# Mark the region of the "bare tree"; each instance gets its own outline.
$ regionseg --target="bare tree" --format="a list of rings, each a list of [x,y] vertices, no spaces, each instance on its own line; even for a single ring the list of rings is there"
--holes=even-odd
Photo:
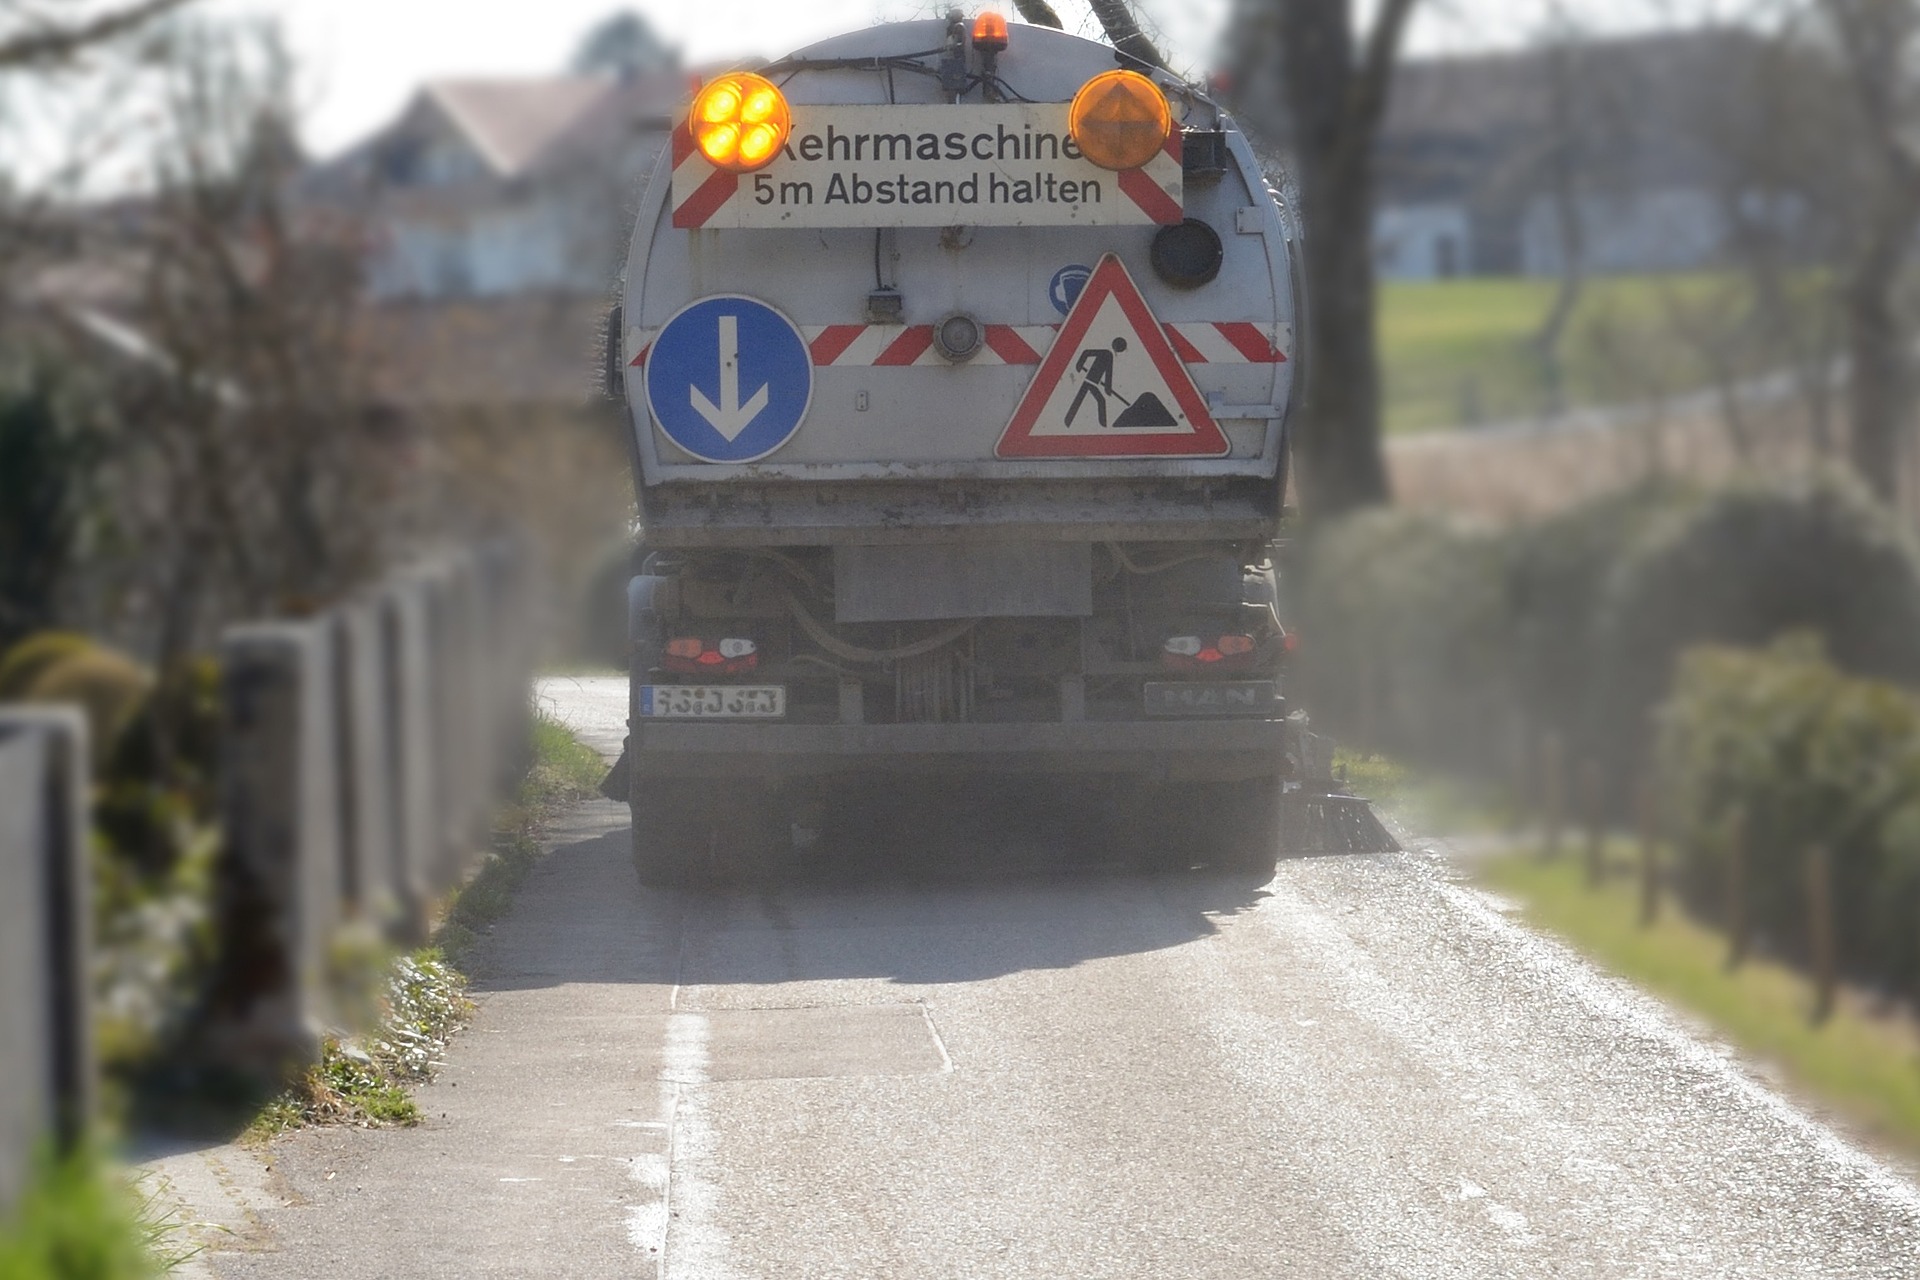
[[[70,0],[0,0],[0,71],[31,69],[43,71],[68,62],[87,50],[140,29],[168,13],[183,8],[191,0],[143,0],[100,12],[82,14]]]
[[[1328,515],[1387,500],[1389,491],[1382,450],[1380,378],[1375,338],[1375,299],[1372,230],[1374,199],[1373,151],[1402,37],[1417,0],[1380,0],[1364,32],[1356,30],[1352,0],[1240,0],[1237,18],[1235,80],[1249,90],[1242,100],[1254,123],[1284,142],[1298,179],[1306,236],[1303,258],[1310,312],[1306,349],[1308,401],[1293,442],[1302,501],[1309,515]],[[1278,71],[1277,95],[1264,101],[1256,91]]]
[[[1015,9],[1025,21],[1032,25],[1049,27],[1058,30],[1064,27],[1058,14],[1046,0],[1014,0]]]
[[[1920,148],[1912,133],[1920,114],[1920,76],[1913,70],[1920,53],[1920,5],[1907,0],[1819,0],[1811,17],[1817,34],[1827,36],[1838,59],[1841,77],[1851,90],[1853,126],[1845,197],[1850,210],[1839,287],[1849,361],[1850,458],[1859,476],[1883,498],[1894,498],[1903,435],[1915,402],[1909,359],[1910,323],[1901,303],[1902,278],[1920,223]]]
[[[366,363],[359,346],[360,252],[352,228],[303,221],[288,192],[302,161],[294,130],[290,64],[271,28],[195,29],[181,33],[170,62],[153,200],[139,219],[135,240],[142,269],[135,321],[150,347],[122,397],[126,432],[143,446],[153,496],[144,511],[160,616],[155,646],[162,664],[197,647],[211,627],[237,614],[305,611],[363,580],[374,565],[380,536],[380,462],[364,412]]]
[[[1559,413],[1565,408],[1565,363],[1561,353],[1566,330],[1580,303],[1586,279],[1586,224],[1582,185],[1583,173],[1592,166],[1588,143],[1588,115],[1579,99],[1578,37],[1568,27],[1561,5],[1553,5],[1554,31],[1547,48],[1548,129],[1538,159],[1547,176],[1556,233],[1558,280],[1552,303],[1529,342],[1545,375],[1548,414]]]
[[[1128,0],[1089,0],[1090,6],[1108,38],[1118,52],[1146,66],[1165,67],[1164,57],[1148,36],[1143,32]],[[1058,26],[1057,17],[1052,25]]]

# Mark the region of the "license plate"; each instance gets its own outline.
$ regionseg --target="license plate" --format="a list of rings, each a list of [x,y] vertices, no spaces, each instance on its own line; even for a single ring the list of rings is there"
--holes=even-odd
[[[1274,681],[1236,681],[1232,682],[1148,682],[1144,688],[1144,708],[1149,715],[1192,716],[1271,715],[1277,709],[1278,689]]]
[[[642,717],[668,718],[778,718],[784,715],[786,690],[783,686],[726,686],[667,685],[641,687],[639,704]]]

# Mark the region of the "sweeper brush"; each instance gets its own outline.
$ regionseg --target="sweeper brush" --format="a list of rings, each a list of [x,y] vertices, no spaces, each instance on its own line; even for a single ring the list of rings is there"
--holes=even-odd
[[[1281,849],[1289,855],[1308,855],[1400,852],[1401,847],[1364,798],[1347,794],[1331,793],[1290,796],[1284,805]]]

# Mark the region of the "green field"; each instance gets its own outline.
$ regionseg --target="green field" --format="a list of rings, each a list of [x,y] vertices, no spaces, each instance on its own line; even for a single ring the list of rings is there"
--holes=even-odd
[[[1397,433],[1538,417],[1550,409],[1548,365],[1531,342],[1552,307],[1558,282],[1539,278],[1479,278],[1432,282],[1383,282],[1378,317],[1387,431]],[[1734,330],[1750,310],[1751,291],[1741,280],[1725,275],[1695,274],[1597,278],[1587,282],[1560,344],[1563,403],[1571,407],[1638,402],[1696,390],[1711,383],[1715,359],[1738,365],[1766,362],[1745,350]],[[1735,368],[1736,377],[1755,371]]]

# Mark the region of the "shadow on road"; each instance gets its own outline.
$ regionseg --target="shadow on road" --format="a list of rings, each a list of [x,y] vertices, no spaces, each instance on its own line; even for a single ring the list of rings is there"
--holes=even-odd
[[[722,869],[721,883],[702,891],[674,893],[642,888],[633,872],[624,807],[598,806],[598,833],[557,845],[529,882],[486,953],[480,989],[522,989],[582,981],[772,984],[874,978],[912,985],[971,982],[1028,970],[1064,969],[1093,959],[1176,947],[1216,931],[1216,920],[1248,910],[1265,897],[1270,874],[1208,869],[1146,871],[1112,853],[1112,830],[1044,787],[1001,789],[987,805],[973,788],[916,788],[864,807],[860,823],[841,823],[809,851],[784,855],[776,864]]]

